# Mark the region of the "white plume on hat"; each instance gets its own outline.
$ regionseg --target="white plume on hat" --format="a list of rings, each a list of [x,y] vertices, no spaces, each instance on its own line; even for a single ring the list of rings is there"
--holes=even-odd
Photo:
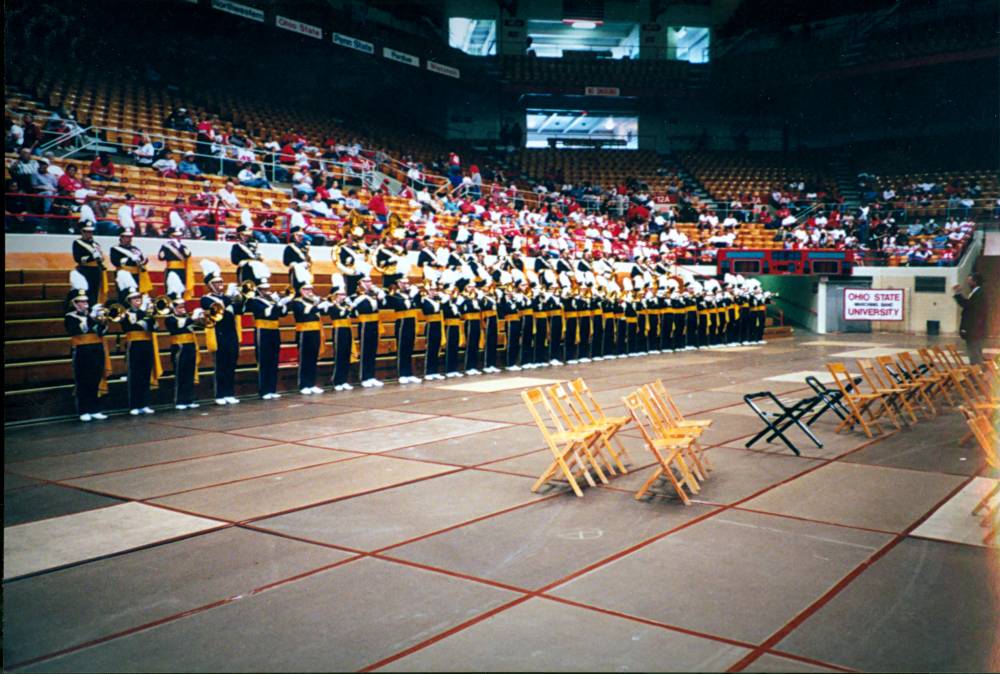
[[[176,299],[184,294],[185,290],[185,286],[177,274],[167,274],[166,285],[167,294]]]
[[[81,290],[85,291],[89,290],[89,284],[85,276],[77,270],[72,270],[69,275],[70,284],[72,290]]]
[[[337,290],[341,291],[346,292],[346,284],[343,275],[339,273],[333,273],[331,276],[331,291]]]
[[[255,278],[262,282],[268,279],[271,274],[270,270],[266,264],[257,260],[253,260],[248,263]]]
[[[443,286],[452,286],[456,284],[458,280],[462,278],[461,274],[455,270],[451,269],[446,269],[441,275],[440,281]]]
[[[206,284],[212,278],[221,278],[221,267],[215,262],[208,259],[201,259],[200,264]]]
[[[125,270],[117,271],[116,278],[116,283],[120,291],[130,291],[137,290],[138,286],[132,274]]]
[[[306,262],[296,262],[291,265],[292,273],[293,278],[304,285],[312,285],[313,279],[312,275],[308,270]]]

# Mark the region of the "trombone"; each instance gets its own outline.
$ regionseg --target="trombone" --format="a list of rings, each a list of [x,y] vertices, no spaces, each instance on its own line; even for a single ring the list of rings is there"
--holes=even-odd
[[[108,306],[101,307],[94,319],[103,323],[117,323],[121,322],[125,315],[127,310],[124,306],[118,303],[113,303]]]

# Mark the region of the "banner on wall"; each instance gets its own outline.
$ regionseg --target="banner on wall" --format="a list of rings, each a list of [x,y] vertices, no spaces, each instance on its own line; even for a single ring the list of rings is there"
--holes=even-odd
[[[337,45],[366,53],[372,55],[375,53],[374,44],[366,41],[343,34],[332,32],[332,42]]]
[[[385,58],[419,68],[420,60],[418,57],[392,49],[388,47],[383,47],[383,55]]]
[[[276,16],[275,23],[277,27],[318,39],[322,39],[322,29],[318,27],[279,15]]]
[[[843,319],[851,320],[904,321],[904,307],[905,291],[901,289],[870,289],[844,288],[844,312]]]
[[[212,0],[212,8],[221,11],[262,23],[265,22],[265,15],[263,10],[236,2],[232,0]]]
[[[616,87],[605,87],[587,86],[585,89],[585,95],[590,96],[603,96],[616,97],[620,95],[620,89]]]
[[[431,61],[427,61],[427,68],[429,71],[444,75],[458,79],[460,78],[460,73],[459,69],[452,67],[436,63]]]

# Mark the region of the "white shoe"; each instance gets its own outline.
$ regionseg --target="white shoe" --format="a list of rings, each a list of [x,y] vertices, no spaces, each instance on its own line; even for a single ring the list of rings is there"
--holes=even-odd
[[[523,368],[517,365],[513,365],[515,366],[508,367],[507,370],[510,371],[515,372],[519,372],[523,370]]]
[[[348,383],[344,383],[343,386],[344,390],[353,390],[354,386]]]
[[[272,400],[273,398],[273,394],[271,393],[266,393],[268,394],[264,394],[260,397],[264,400]]]
[[[217,405],[224,405],[228,404],[228,400],[225,398],[218,398],[214,400]]]
[[[581,363],[589,363],[593,360],[589,357],[584,357],[579,359],[580,364]]]
[[[107,415],[99,412],[98,413],[94,413],[91,415],[93,419],[98,420],[104,420],[108,419]]]
[[[183,404],[177,404],[179,405],[175,405],[175,409],[178,410],[186,410],[188,406]]]
[[[324,393],[324,389],[320,387],[316,386],[315,385],[312,389],[313,394],[322,394]]]
[[[410,382],[415,384],[419,384],[423,382],[423,379],[419,377],[413,376],[410,377]]]
[[[195,402],[196,403],[192,403],[188,404],[189,409],[195,409],[201,406],[199,404]]]
[[[371,381],[369,380],[365,380],[361,382],[361,386],[365,388],[371,388],[372,386]]]
[[[239,404],[240,402],[239,398],[228,396],[230,397],[226,397],[226,400],[228,404]]]
[[[551,359],[548,363],[554,366],[559,366],[563,365],[563,363],[557,359]]]
[[[339,385],[334,385],[334,391],[339,392],[344,390],[342,384],[337,384]]]
[[[300,392],[303,395],[312,395],[313,393],[312,389],[311,387],[308,387],[301,389]]]
[[[137,416],[142,414],[141,410],[137,408],[130,410],[129,414],[133,416]]]
[[[380,380],[375,379],[374,381],[373,379],[373,385],[376,387],[382,387],[384,386],[384,382]]]
[[[78,419],[82,422],[90,422],[93,418],[91,414],[82,414]]]
[[[141,409],[142,413],[147,414],[153,414],[154,410],[148,406]]]

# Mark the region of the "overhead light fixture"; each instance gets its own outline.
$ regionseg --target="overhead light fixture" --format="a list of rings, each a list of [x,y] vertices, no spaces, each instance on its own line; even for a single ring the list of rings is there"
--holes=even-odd
[[[563,23],[574,29],[585,30],[593,30],[604,23],[601,21],[583,19],[563,19]]]
[[[613,117],[608,117],[604,123],[604,127],[606,130],[610,130],[614,129],[615,125],[615,123]]]

